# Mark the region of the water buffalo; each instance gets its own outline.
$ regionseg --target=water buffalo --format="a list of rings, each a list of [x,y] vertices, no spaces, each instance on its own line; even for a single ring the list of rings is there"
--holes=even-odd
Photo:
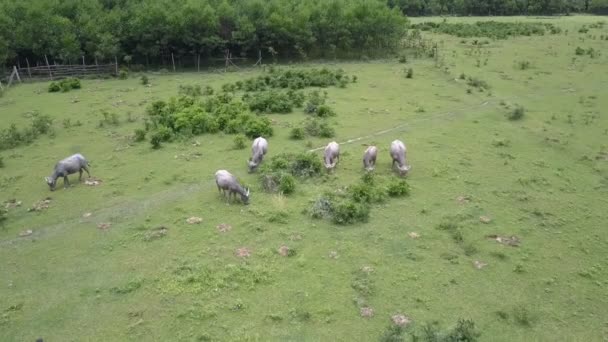
[[[241,186],[235,176],[234,176],[229,172],[225,170],[218,170],[215,174],[215,178],[218,190],[225,198],[227,191],[228,193],[228,199],[230,201],[231,195],[236,198],[236,193],[240,194],[241,200],[244,204],[248,204],[250,195],[249,189]]]
[[[325,167],[327,170],[331,170],[335,168],[339,160],[340,151],[339,149],[339,145],[336,141],[331,141],[326,147],[324,151],[324,157]]]
[[[365,151],[363,158],[363,165],[365,170],[368,171],[373,171],[375,167],[376,162],[377,154],[378,151],[376,146],[369,146]]]
[[[405,176],[410,171],[411,167],[410,165],[406,165],[406,151],[407,153],[406,147],[402,141],[398,140],[394,140],[391,144],[390,149],[390,153],[392,160],[392,167],[394,168],[396,162],[397,164],[397,169],[400,176]]]
[[[267,140],[262,137],[258,137],[253,141],[252,148],[252,157],[248,161],[248,166],[249,172],[255,171],[262,161],[268,149],[268,144]]]
[[[66,189],[69,185],[68,175],[73,174],[79,171],[79,181],[82,181],[83,170],[87,172],[87,173],[90,178],[90,173],[88,168],[89,164],[83,155],[79,154],[75,154],[71,156],[60,161],[55,165],[53,174],[49,177],[45,177],[45,180],[49,186],[51,191],[54,191],[56,186],[57,180],[59,177],[63,177],[64,181],[64,186]]]

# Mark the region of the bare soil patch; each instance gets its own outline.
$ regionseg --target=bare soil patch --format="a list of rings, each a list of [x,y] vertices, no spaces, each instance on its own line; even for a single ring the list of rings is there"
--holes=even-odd
[[[478,260],[475,260],[473,263],[474,267],[477,269],[481,269],[487,266],[488,264]]]
[[[284,257],[285,257],[289,256],[290,248],[288,246],[284,245],[281,246],[278,249],[279,256],[280,255]]]
[[[219,230],[217,231],[224,233],[230,231],[232,228],[232,226],[228,224],[224,223],[222,223],[218,225],[215,227]]]
[[[243,258],[247,258],[251,256],[251,251],[249,248],[245,247],[240,247],[242,248],[238,248],[235,253],[237,257]]]
[[[85,185],[90,186],[98,186],[102,184],[102,180],[101,179],[93,178],[89,178],[84,181],[84,183]]]
[[[480,216],[479,221],[485,224],[491,223],[490,222],[493,220],[490,217],[486,216]]]
[[[360,310],[360,316],[366,318],[370,318],[374,316],[374,311],[372,308],[368,307],[362,307]]]
[[[396,314],[391,317],[392,322],[396,325],[403,327],[404,327],[410,324],[412,320],[411,319],[411,318],[405,315],[401,314]]]
[[[103,230],[107,230],[111,227],[111,223],[100,223],[98,224],[97,225],[98,229]]]
[[[185,221],[189,224],[198,224],[202,222],[203,220],[203,219],[199,217],[194,217],[194,216],[189,218]]]
[[[48,197],[35,203],[33,205],[31,208],[28,208],[28,212],[37,211],[41,211],[49,208],[50,204],[52,200],[51,197]]]
[[[517,236],[508,236],[490,235],[485,236],[489,239],[495,240],[497,242],[501,244],[510,246],[514,247],[518,247],[520,245],[521,241]]]
[[[28,230],[25,230],[19,233],[19,236],[22,237],[26,237],[32,235],[33,231],[30,229],[26,229]]]

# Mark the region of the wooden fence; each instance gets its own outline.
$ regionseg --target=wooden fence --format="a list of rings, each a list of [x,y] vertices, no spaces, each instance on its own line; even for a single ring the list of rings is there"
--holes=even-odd
[[[118,74],[118,63],[113,63],[111,64],[89,65],[51,65],[31,67],[24,67],[17,69],[20,75],[22,80],[31,79],[48,79],[52,80],[70,77],[95,76],[100,75],[105,75],[109,74],[114,75]]]

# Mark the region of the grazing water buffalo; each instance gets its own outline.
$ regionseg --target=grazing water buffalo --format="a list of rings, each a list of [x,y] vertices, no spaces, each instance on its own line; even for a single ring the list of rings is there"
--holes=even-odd
[[[339,150],[339,146],[338,142],[332,141],[326,147],[324,151],[324,157],[325,167],[328,171],[334,169],[337,164],[339,160],[340,151]]]
[[[255,171],[262,161],[266,153],[268,148],[268,144],[267,140],[262,137],[258,137],[253,141],[252,148],[252,157],[248,160],[248,164],[249,172]]]
[[[79,171],[79,181],[83,180],[82,179],[83,170],[87,172],[87,173],[90,178],[90,173],[88,169],[89,164],[83,155],[79,154],[75,154],[71,156],[60,161],[55,165],[53,174],[49,177],[45,177],[45,180],[49,186],[51,191],[55,190],[57,179],[62,176],[64,180],[64,186],[66,189],[69,185],[68,175],[73,174]]]
[[[376,162],[377,155],[377,151],[378,151],[376,146],[369,146],[365,151],[363,158],[363,164],[364,168],[366,171],[370,171],[374,170]]]
[[[229,172],[225,170],[218,170],[215,174],[216,183],[218,188],[219,192],[226,196],[226,192],[228,192],[228,200],[230,200],[231,195],[236,198],[236,193],[240,194],[241,200],[244,204],[248,204],[250,194],[249,189],[241,186],[235,176],[234,176]]]
[[[406,153],[407,151],[404,143],[399,140],[395,140],[391,143],[390,150],[390,154],[392,158],[392,167],[394,168],[396,162],[398,164],[397,167],[400,176],[404,176],[408,173],[412,166],[406,165]]]

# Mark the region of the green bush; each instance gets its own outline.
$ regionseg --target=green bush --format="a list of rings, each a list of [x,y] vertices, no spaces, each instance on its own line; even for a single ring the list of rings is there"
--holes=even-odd
[[[323,165],[321,161],[314,153],[306,152],[307,153],[293,154],[279,154],[272,157],[269,162],[263,165],[261,173],[264,174],[269,174],[283,172],[288,173],[294,176],[303,178],[320,176],[323,169]]]
[[[366,183],[361,183],[352,186],[348,188],[349,194],[353,201],[366,204],[377,203],[383,202],[386,198],[386,193],[370,184]]]
[[[179,85],[178,92],[179,95],[183,95],[193,97],[198,97],[202,95],[201,85]]]
[[[488,83],[483,80],[469,76],[467,80],[467,83],[469,86],[477,88],[481,90],[490,88],[488,84]]]
[[[332,217],[333,213],[333,201],[331,197],[327,196],[322,196],[317,199],[313,201],[311,207],[307,211],[310,216],[317,219],[328,219]]]
[[[50,83],[48,88],[48,92],[67,92],[73,89],[79,89],[81,88],[81,84],[79,79],[70,77],[61,80],[57,82],[52,82]]]
[[[245,148],[246,146],[247,137],[242,134],[238,134],[240,135],[236,135],[233,140],[233,148],[237,150],[240,150]]]
[[[413,70],[412,68],[408,68],[406,72],[406,76],[405,77],[409,79],[413,78]]]
[[[323,118],[327,117],[334,116],[336,115],[335,111],[328,106],[326,105],[321,105],[317,108],[316,115],[319,117],[323,117]]]
[[[392,197],[401,197],[409,195],[410,191],[410,189],[409,184],[405,181],[407,180],[399,179],[393,179],[389,184],[387,187],[387,194]]]
[[[370,209],[369,205],[362,203],[356,202],[352,200],[343,200],[334,205],[332,219],[334,223],[342,225],[353,224],[359,222],[367,222],[369,217]]]
[[[305,137],[305,132],[303,128],[299,127],[294,127],[290,132],[290,139],[297,140],[303,140]]]
[[[526,70],[530,68],[531,63],[528,61],[526,60],[516,61],[517,68],[520,70]]]
[[[147,85],[149,84],[149,80],[147,76],[146,75],[142,75],[140,79],[140,83],[143,85]]]
[[[577,47],[575,50],[575,54],[578,55],[584,55],[586,53],[585,49],[581,48],[582,47]]]
[[[532,23],[510,22],[484,21],[479,21],[473,24],[465,23],[431,22],[424,22],[416,24],[410,26],[410,29],[418,29],[422,31],[430,31],[452,35],[463,38],[476,37],[486,37],[496,39],[506,39],[510,37],[538,35],[544,35],[547,29],[553,34],[557,34],[561,32],[559,28],[553,24],[549,23],[531,22]]]
[[[126,80],[128,77],[128,71],[124,69],[121,69],[117,75],[120,80]]]
[[[525,109],[523,106],[519,105],[517,105],[512,111],[508,113],[508,119],[513,121],[522,119],[525,113]]]
[[[0,168],[4,168],[5,166],[5,164],[2,156],[0,156]]]
[[[308,135],[312,136],[328,138],[331,138],[335,136],[335,131],[327,122],[314,119],[308,119],[304,125],[304,130]]]
[[[403,64],[406,63],[407,63],[407,59],[406,55],[400,55],[398,58],[398,62]]]
[[[207,96],[215,94],[214,93],[214,91],[212,87],[207,85],[208,86],[205,86],[203,93],[203,95]]]
[[[6,208],[2,207],[0,207],[0,226],[3,225],[8,218],[8,210]]]
[[[279,191],[284,194],[289,195],[287,194],[292,194],[295,190],[296,186],[295,179],[292,175],[284,173],[280,175],[279,182]]]
[[[136,142],[140,142],[145,140],[146,135],[146,131],[142,129],[136,129],[134,132],[135,136],[134,139]]]

